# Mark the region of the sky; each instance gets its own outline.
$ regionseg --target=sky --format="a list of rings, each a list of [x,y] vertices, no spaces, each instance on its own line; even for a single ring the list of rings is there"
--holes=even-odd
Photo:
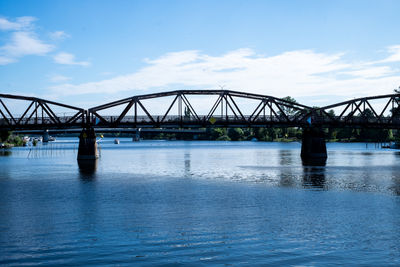
[[[289,1],[234,1],[195,1],[125,1],[121,0],[109,1],[94,0],[40,1],[0,0],[0,93],[34,96],[85,108],[136,95],[182,89],[219,89],[236,90],[279,97],[292,96],[299,102],[311,106],[322,106],[354,98],[391,93],[400,86],[400,1],[348,1]]]

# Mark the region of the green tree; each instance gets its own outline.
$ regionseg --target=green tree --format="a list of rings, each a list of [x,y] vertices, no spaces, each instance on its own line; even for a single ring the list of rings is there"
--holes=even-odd
[[[286,115],[292,116],[293,115],[297,114],[298,111],[295,109],[291,107],[289,107],[283,106],[282,108]],[[291,96],[287,96],[281,99],[284,100],[294,104],[297,104],[297,101],[293,98]]]
[[[336,139],[343,140],[345,139],[350,140],[352,138],[353,134],[353,129],[351,128],[340,128],[342,129],[338,129],[336,137],[338,138]]]
[[[296,135],[297,130],[294,128],[280,128],[280,131],[275,132],[275,136],[271,139],[277,138],[277,135],[281,134],[281,137],[286,138],[291,137],[295,137]],[[296,110],[295,108],[284,106],[282,106],[283,113],[288,116],[293,116],[299,114],[300,111]],[[291,103],[296,104],[297,102],[294,98],[290,96],[287,96],[281,99]],[[281,110],[278,114],[282,116],[284,115],[282,113]]]
[[[207,128],[206,131],[207,139],[212,140],[216,140],[222,136],[226,136],[227,134],[227,129],[225,128]]]
[[[215,140],[220,141],[231,141],[230,137],[227,135],[223,135],[219,137]]]
[[[6,142],[6,141],[9,137],[11,133],[10,131],[2,129],[1,131],[0,129],[0,142]]]
[[[257,128],[256,130],[255,128],[254,134],[255,138],[256,138],[261,141],[267,141],[267,134],[268,136],[267,129],[265,128]]]
[[[234,141],[243,140],[244,138],[244,131],[240,128],[229,128],[228,133],[229,138]]]

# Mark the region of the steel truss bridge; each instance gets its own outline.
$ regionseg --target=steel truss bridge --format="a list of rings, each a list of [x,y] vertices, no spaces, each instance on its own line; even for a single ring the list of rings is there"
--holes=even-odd
[[[392,94],[360,98],[321,107],[312,107],[271,96],[226,90],[178,90],[167,92],[141,95],[123,99],[87,109],[38,98],[5,94],[0,94],[0,129],[9,130],[75,129],[92,127],[96,129],[147,128],[187,128],[191,129],[213,127],[333,127],[377,128],[400,129],[400,94]],[[156,103],[162,103],[166,108],[164,112],[150,112],[149,106],[152,101]],[[194,108],[193,101],[197,97],[203,97],[203,104]],[[22,106],[24,111],[18,114],[17,109],[21,110]],[[9,105],[10,101],[18,102]],[[205,108],[207,103],[211,108]],[[64,112],[59,112],[60,108]],[[115,109],[119,110],[116,114]]]

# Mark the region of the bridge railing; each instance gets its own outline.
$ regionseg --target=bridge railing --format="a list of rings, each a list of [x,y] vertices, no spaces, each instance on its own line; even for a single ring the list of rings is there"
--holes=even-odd
[[[304,123],[306,119],[299,119],[299,115],[285,116],[272,116],[268,115],[255,117],[250,115],[245,115],[242,117],[232,115],[214,116],[208,117],[207,115],[189,116],[167,115],[169,116],[157,115],[153,115],[152,118],[144,115],[142,116],[125,116],[122,120],[118,120],[120,116],[101,116],[106,122],[94,118],[92,124],[99,126],[110,126],[115,124],[120,125],[160,125],[158,126],[166,125],[170,125],[191,124],[201,126],[208,126],[224,124],[238,124],[246,126],[247,125],[267,123],[281,123],[286,120],[287,123]]]
[[[296,124],[300,127],[309,124],[308,118],[312,117],[311,124],[330,126],[328,125],[346,126],[350,126],[354,125],[361,126],[368,124],[372,126],[377,125],[398,125],[400,128],[400,117],[384,116],[378,118],[374,117],[350,116],[352,117],[335,116],[331,117],[311,115],[305,116],[294,115],[286,116],[269,116],[271,115],[260,116],[254,119],[252,116],[248,115],[241,117],[231,115],[227,116],[216,116],[208,117],[205,115],[198,115],[199,119],[194,116],[183,116],[171,115],[163,117],[162,115],[155,115],[151,118],[145,115],[141,116],[125,116],[122,120],[118,121],[118,116],[102,116],[107,122],[96,121],[96,119],[93,120],[93,124],[99,126],[113,126],[115,122],[119,125],[152,125],[156,126],[169,125],[189,124],[209,126],[223,124],[240,124],[244,125],[257,124],[269,124],[267,123],[284,124]]]
[[[335,126],[342,127],[351,126],[374,127],[387,127],[400,128],[400,117],[393,117],[390,115],[386,116],[376,117],[370,116],[372,117],[358,116],[334,116],[330,117],[324,116],[312,116],[312,124],[330,126]]]

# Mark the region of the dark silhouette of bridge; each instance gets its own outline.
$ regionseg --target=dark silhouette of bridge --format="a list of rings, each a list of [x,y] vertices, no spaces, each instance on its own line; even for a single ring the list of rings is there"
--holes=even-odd
[[[314,147],[321,147],[316,149],[326,156],[325,142],[321,142],[322,136],[314,129],[351,127],[356,128],[377,128],[400,129],[400,94],[392,94],[359,98],[322,107],[313,107],[271,96],[227,90],[179,90],[174,91],[134,96],[87,109],[64,104],[39,98],[4,94],[0,94],[0,130],[36,130],[59,129],[82,129],[81,139],[90,137],[95,138],[94,129],[133,129],[137,128],[186,129],[217,127],[300,127],[304,129],[303,144],[309,142],[307,148],[311,154]],[[17,115],[13,108],[5,103],[6,100],[15,100],[25,104],[26,108],[22,114]],[[209,102],[211,108],[204,112],[205,108],[194,108],[193,97],[208,97],[204,101]],[[163,112],[150,112],[148,104],[152,101],[161,101],[168,108]],[[64,109],[64,114],[56,111],[60,109]],[[242,104],[248,100],[251,104]],[[116,107],[119,111],[115,112]]]
[[[382,128],[395,129],[400,128],[400,112],[392,112],[399,110],[400,94],[392,94],[360,98],[338,103],[323,107],[312,107],[271,96],[224,90],[179,90],[167,92],[134,96],[102,105],[86,109],[33,97],[20,96],[7,94],[0,94],[0,129],[15,130],[44,129],[65,129],[91,127],[96,129],[103,128],[198,128],[217,127],[307,127],[311,125],[315,127],[328,127]],[[194,108],[187,96],[218,96],[210,109],[204,115]],[[162,113],[152,114],[144,102],[150,100],[162,100],[168,97],[168,109]],[[4,99],[21,100],[29,104],[21,115],[15,115],[12,109],[5,104]],[[256,104],[250,110],[247,106],[247,112],[237,103],[237,99],[251,100]],[[383,109],[378,110],[374,105],[373,100],[384,100]],[[115,107],[124,107],[119,114],[105,113]],[[67,115],[55,111],[59,107],[69,110]],[[331,110],[340,110],[334,115],[328,111]],[[173,108],[177,110],[174,115],[171,114]],[[143,115],[138,114],[140,109]]]

